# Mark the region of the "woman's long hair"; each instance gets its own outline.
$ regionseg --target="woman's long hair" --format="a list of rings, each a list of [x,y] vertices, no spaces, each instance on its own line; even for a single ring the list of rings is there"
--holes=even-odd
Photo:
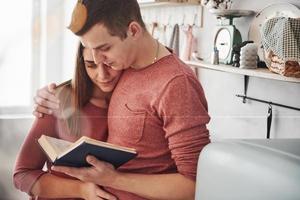
[[[83,52],[84,48],[80,42],[78,49],[76,57],[76,65],[75,69],[74,78],[61,84],[57,88],[56,94],[60,101],[60,107],[61,109],[60,114],[60,118],[66,122],[67,127],[70,134],[81,135],[80,128],[80,113],[83,107],[88,103],[91,98],[93,93],[94,85],[92,81],[88,75],[86,70],[83,56]]]

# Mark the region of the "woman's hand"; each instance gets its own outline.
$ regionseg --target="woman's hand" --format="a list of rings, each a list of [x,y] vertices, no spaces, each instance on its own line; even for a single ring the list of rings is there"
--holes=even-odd
[[[89,182],[84,182],[81,188],[82,198],[84,198],[86,200],[117,200],[117,198],[111,194],[102,189],[101,187],[93,183]]]

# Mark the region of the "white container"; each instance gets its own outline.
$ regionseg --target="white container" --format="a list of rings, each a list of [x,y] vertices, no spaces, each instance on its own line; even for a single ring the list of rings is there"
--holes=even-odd
[[[240,68],[254,69],[257,68],[257,53],[258,49],[256,44],[252,43],[248,43],[248,44],[241,48],[240,55]]]
[[[213,52],[211,54],[211,64],[216,65],[220,64],[219,63],[219,52],[217,48],[218,47],[214,47]]]

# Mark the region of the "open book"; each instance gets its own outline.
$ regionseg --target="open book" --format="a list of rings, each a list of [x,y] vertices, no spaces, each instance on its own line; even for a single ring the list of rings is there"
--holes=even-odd
[[[38,140],[39,145],[40,145],[51,161],[54,165],[58,165],[76,167],[85,167],[90,166],[86,161],[86,155],[92,155],[101,160],[112,164],[116,168],[117,168],[132,159],[137,156],[137,152],[133,149],[112,144],[100,141],[83,136],[78,140],[74,143],[44,135],[42,135]]]

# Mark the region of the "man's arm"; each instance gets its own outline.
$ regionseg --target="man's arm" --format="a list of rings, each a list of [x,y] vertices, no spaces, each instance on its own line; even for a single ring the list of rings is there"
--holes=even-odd
[[[142,197],[150,199],[171,200],[185,200],[194,199],[195,189],[195,181],[192,180],[178,173],[170,174],[150,174],[152,175],[145,174],[123,173],[118,171],[114,169],[112,165],[98,160],[92,156],[88,156],[87,161],[93,166],[89,168],[78,168],[55,166],[52,169],[69,175],[77,178],[83,181],[92,182],[99,185],[111,187],[115,189],[121,190],[133,193]]]
[[[37,90],[36,95],[34,98],[34,102],[35,102],[33,114],[34,115],[37,117],[43,117],[43,114],[49,114],[49,115],[53,114],[54,110],[58,109],[59,107],[59,101],[57,97],[55,95],[56,84],[54,83],[49,84],[49,85]]]
[[[96,185],[92,183],[83,182],[79,180],[68,179],[59,177],[48,173],[46,173],[39,178],[33,186],[31,190],[31,195],[36,196],[48,198],[82,198],[86,200],[100,200],[104,199],[115,200],[116,198],[103,190]]]
[[[116,181],[112,183],[111,187],[121,190],[123,190],[134,193],[138,195],[149,199],[172,200],[190,200],[194,199],[195,189],[195,183],[193,180],[189,179],[178,173],[170,174],[155,174],[157,175],[152,174],[150,175],[123,173],[116,177]]]

